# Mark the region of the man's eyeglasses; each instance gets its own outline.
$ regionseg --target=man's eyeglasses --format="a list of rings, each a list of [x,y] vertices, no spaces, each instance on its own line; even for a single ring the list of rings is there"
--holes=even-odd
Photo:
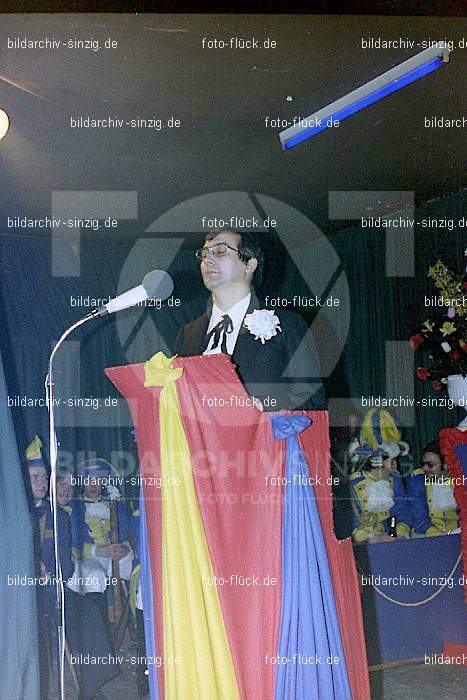
[[[434,463],[429,461],[423,460],[422,459],[421,464],[422,467],[426,465],[426,466],[431,467],[436,467],[441,465],[441,463]]]
[[[211,246],[205,246],[202,248],[198,249],[195,253],[196,258],[201,262],[206,258],[208,254],[215,258],[220,258],[228,254],[228,250],[232,250],[238,253],[239,250],[230,246],[225,243],[218,243]]]

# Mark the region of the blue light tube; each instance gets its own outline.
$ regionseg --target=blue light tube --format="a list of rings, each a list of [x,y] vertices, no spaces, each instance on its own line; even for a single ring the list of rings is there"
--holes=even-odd
[[[283,146],[285,149],[289,149],[309,138],[329,128],[328,123],[332,120],[336,120],[341,121],[355,113],[393,93],[411,83],[440,68],[443,64],[442,58],[436,58],[414,69],[403,76],[392,81],[385,86],[376,90],[364,98],[357,101],[349,105],[324,119],[322,125],[312,126],[306,130],[290,138]]]

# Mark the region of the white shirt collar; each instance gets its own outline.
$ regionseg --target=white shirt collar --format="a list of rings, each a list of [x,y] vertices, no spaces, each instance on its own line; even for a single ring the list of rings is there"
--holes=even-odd
[[[215,325],[220,322],[223,316],[227,314],[231,319],[235,330],[240,327],[250,303],[251,297],[251,291],[249,294],[238,302],[232,307],[226,311],[221,310],[216,304],[213,304],[210,322],[208,328],[209,333]]]

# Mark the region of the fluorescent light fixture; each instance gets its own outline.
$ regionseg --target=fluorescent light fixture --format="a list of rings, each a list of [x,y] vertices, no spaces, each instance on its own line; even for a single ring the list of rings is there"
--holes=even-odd
[[[351,92],[312,114],[304,119],[298,120],[291,126],[278,134],[284,149],[289,149],[301,142],[330,127],[335,120],[341,121],[346,118],[422,77],[436,70],[449,61],[449,50],[445,41],[441,41],[419,53]]]
[[[0,109],[0,140],[5,136],[9,128],[9,118],[6,112],[1,108]]]

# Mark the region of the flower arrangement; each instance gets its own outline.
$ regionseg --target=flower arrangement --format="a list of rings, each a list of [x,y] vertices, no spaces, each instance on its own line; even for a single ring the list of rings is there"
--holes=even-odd
[[[457,375],[467,376],[467,275],[457,275],[451,272],[442,261],[438,260],[428,271],[428,277],[432,279],[438,291],[438,297],[436,307],[444,311],[443,316],[434,320],[429,319],[425,320],[419,332],[410,338],[410,345],[415,351],[419,351],[424,361],[423,366],[419,366],[416,371],[419,379],[430,381],[433,389],[440,390],[446,387],[448,376]]]

